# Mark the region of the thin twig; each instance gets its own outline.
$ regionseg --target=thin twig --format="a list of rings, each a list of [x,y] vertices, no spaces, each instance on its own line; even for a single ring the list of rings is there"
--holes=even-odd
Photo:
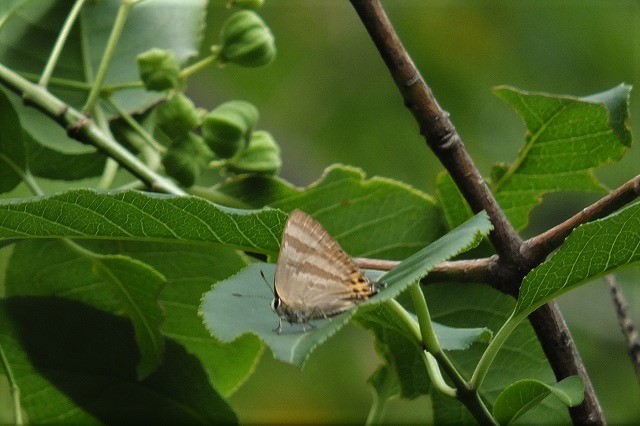
[[[497,257],[451,261],[446,261],[439,264],[429,272],[422,283],[445,282],[479,282],[492,284],[492,271]],[[384,260],[365,258],[353,258],[356,265],[362,269],[380,270],[387,271],[397,266],[400,262],[396,261]]]
[[[554,250],[560,246],[564,240],[577,226],[606,216],[634,200],[640,196],[640,175],[638,175],[616,189],[604,197],[558,225],[524,242],[521,250],[524,255],[540,262]]]
[[[640,338],[632,320],[631,316],[629,312],[628,305],[618,284],[615,274],[609,274],[605,276],[605,280],[609,286],[613,302],[616,308],[616,313],[621,330],[627,342],[628,348],[628,352],[638,379],[640,382]]]

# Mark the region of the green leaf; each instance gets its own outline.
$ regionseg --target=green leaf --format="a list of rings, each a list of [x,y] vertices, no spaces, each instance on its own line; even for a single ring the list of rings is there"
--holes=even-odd
[[[640,260],[640,201],[604,218],[580,226],[573,231],[551,258],[530,272],[524,279],[520,289],[518,301],[513,315],[525,316],[545,303],[578,286],[616,269]]]
[[[139,381],[136,374],[138,352],[129,321],[91,308],[81,303],[48,297],[13,297],[0,300],[0,344],[5,352],[21,393],[21,404],[28,414],[29,423],[119,424],[131,422],[149,424],[218,423],[237,422],[236,418],[230,407],[210,386],[199,362],[171,340],[167,340],[164,363],[145,380]]]
[[[571,376],[561,381],[554,385],[548,385],[537,380],[522,380],[512,384],[503,391],[496,400],[493,409],[493,413],[496,420],[501,424],[511,424],[526,412],[538,404],[549,395],[553,395],[563,403],[570,407],[574,407],[582,402],[584,394],[584,385],[578,376]]]
[[[429,392],[430,386],[429,377],[421,353],[422,349],[419,345],[406,325],[386,304],[379,304],[369,309],[360,309],[355,318],[360,325],[370,330],[376,337],[376,349],[388,366],[394,370],[401,389],[401,395],[405,398],[412,399]],[[466,350],[475,342],[486,342],[491,338],[492,332],[485,328],[454,328],[433,322],[434,329],[442,348],[446,350]],[[415,315],[411,314],[417,323]]]
[[[23,135],[16,112],[2,90],[0,90],[0,117],[2,117],[2,121],[0,121],[0,193],[8,192],[15,188],[22,180],[22,175],[26,166],[26,155],[24,147]]]
[[[385,364],[381,364],[369,378],[368,381],[372,388],[373,394],[373,401],[369,416],[367,420],[366,424],[381,424],[387,402],[388,401],[399,396],[400,392],[397,378],[392,368]]]
[[[255,336],[245,336],[225,344],[211,338],[197,312],[203,294],[211,288],[213,284],[232,275],[247,265],[247,259],[236,251],[220,247],[203,247],[180,244],[154,244],[129,242],[117,244],[120,252],[141,260],[157,269],[167,278],[167,284],[160,295],[160,303],[167,317],[161,328],[163,335],[181,344],[185,349],[199,358],[213,386],[223,395],[229,395],[239,387],[252,373],[262,353],[263,345]],[[107,244],[101,249],[111,251],[115,249],[112,244]]]
[[[224,342],[232,341],[243,334],[252,333],[261,338],[271,349],[276,359],[296,365],[302,366],[314,348],[330,337],[346,324],[358,309],[382,303],[396,297],[410,285],[426,274],[437,264],[474,246],[490,231],[491,225],[486,215],[481,213],[453,231],[408,258],[395,268],[384,275],[379,279],[387,285],[381,292],[358,307],[327,320],[319,321],[317,327],[305,333],[300,333],[297,328],[287,329],[281,334],[274,333],[273,329],[277,324],[277,316],[270,310],[269,301],[272,296],[270,287],[263,282],[259,272],[262,271],[269,282],[273,282],[275,264],[252,264],[233,277],[217,284],[213,289],[204,295],[200,309],[206,326],[213,336]]]
[[[499,203],[515,227],[520,230],[527,225],[529,213],[539,204],[544,193],[559,191],[604,191],[593,174],[593,170],[620,158],[630,145],[631,137],[628,126],[628,107],[630,86],[620,85],[608,91],[588,97],[581,98],[526,92],[507,87],[498,87],[493,91],[496,95],[510,104],[522,116],[527,128],[527,141],[515,162],[495,176],[502,176],[493,183],[493,190]]]
[[[122,305],[125,315],[131,319],[134,328],[136,339],[140,347],[141,357],[137,370],[138,376],[142,378],[146,377],[151,373],[161,364],[164,350],[164,342],[160,332],[160,325],[164,318],[157,299],[160,292],[165,283],[164,277],[154,269],[140,261],[121,255],[100,255],[92,259],[93,266],[100,277],[107,282],[107,286],[113,291]]]
[[[253,336],[246,336],[229,344],[222,344],[210,338],[196,312],[203,293],[212,287],[213,283],[234,273],[246,265],[246,260],[235,251],[216,247],[206,247],[183,245],[104,241],[84,246],[97,253],[118,253],[140,260],[154,268],[166,277],[166,282],[159,296],[154,299],[155,304],[145,308],[144,314],[149,315],[156,312],[158,299],[166,318],[160,326],[163,335],[179,343],[189,352],[197,356],[201,361],[213,386],[224,395],[228,395],[242,383],[253,370],[262,349],[260,342]],[[67,244],[55,240],[21,242],[16,245],[7,274],[7,294],[12,295],[53,295],[78,300],[103,310],[116,313],[123,311],[123,304],[114,297],[108,282],[95,274],[89,261],[76,251],[70,250]],[[38,260],[38,268],[31,267],[34,255]]]
[[[450,283],[428,285],[424,288],[425,294],[433,320],[451,327],[460,328],[486,327],[492,330],[498,330],[510,315],[516,302],[514,299],[485,285],[456,283],[454,292]],[[541,348],[534,331],[528,321],[522,321],[507,339],[495,359],[479,391],[481,396],[489,405],[493,404],[501,391],[511,384],[519,380],[532,378],[546,383],[555,382],[555,377]],[[433,391],[432,396],[435,423],[457,424],[474,422],[466,408],[456,400]],[[546,399],[521,419],[533,423],[558,424],[571,422],[567,410],[558,400]],[[466,351],[449,351],[447,354],[464,377],[470,377],[486,347],[482,344],[474,344]]]
[[[84,178],[100,176],[104,170],[106,158],[104,154],[96,151],[83,153],[70,154],[49,148],[36,142],[29,134],[25,133],[24,136],[26,145],[28,152],[28,159],[29,169],[32,174],[39,177],[56,180],[79,180]]]
[[[165,195],[132,191],[120,192],[101,192],[90,190],[73,190],[57,195],[18,200],[0,200],[0,240],[11,238],[52,238],[108,239],[202,243],[219,243],[246,250],[270,254],[277,252],[282,228],[286,219],[285,215],[275,210],[252,211],[224,208],[197,197]]]
[[[57,240],[50,241],[26,241],[17,244],[11,257],[6,276],[6,295],[57,295],[70,297],[87,302],[99,308],[114,312],[122,311],[132,322],[141,354],[140,362],[137,369],[139,377],[144,378],[153,372],[162,362],[164,343],[159,329],[164,317],[158,302],[158,296],[165,283],[164,277],[160,273],[142,262],[123,255],[99,255],[75,244]],[[38,253],[38,267],[33,267],[34,253]]]
[[[405,184],[389,179],[378,177],[366,179],[362,170],[344,165],[335,165],[326,169],[319,180],[304,188],[296,188],[276,177],[241,176],[227,181],[216,188],[254,207],[270,206],[288,212],[298,208],[318,219],[350,255],[388,259],[403,259],[435,240],[445,232],[441,211],[431,197]]]
[[[438,173],[436,180],[436,192],[440,206],[442,209],[449,228],[451,229],[459,225],[473,216],[473,212],[458,189],[450,175],[445,171]]]

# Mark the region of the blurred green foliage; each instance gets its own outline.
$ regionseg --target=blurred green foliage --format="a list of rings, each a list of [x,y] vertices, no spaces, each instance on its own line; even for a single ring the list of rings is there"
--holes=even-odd
[[[640,94],[640,1],[563,0],[553,2],[517,1],[392,0],[383,3],[402,40],[444,109],[448,110],[471,155],[486,176],[495,161],[512,161],[524,142],[524,126],[515,112],[491,93],[491,86],[507,84],[523,89],[582,96],[602,91],[624,82],[636,86],[631,103],[631,126],[635,142],[640,134]],[[362,167],[368,174],[392,177],[433,193],[435,175],[442,168],[427,148],[367,33],[348,2],[336,0],[268,1],[259,12],[275,34],[279,57],[268,67],[253,69],[211,69],[194,77],[188,90],[198,106],[210,108],[230,99],[245,99],[257,105],[262,116],[260,127],[270,131],[282,147],[282,176],[301,186],[317,179],[325,167],[336,162]],[[364,331],[351,327],[315,353],[303,372],[275,362],[267,353],[253,378],[231,399],[242,421],[363,421],[371,401],[365,381],[379,362]],[[562,297],[560,301],[610,423],[640,423],[640,393],[604,282],[600,280]],[[596,199],[596,195],[555,194],[546,197],[542,206],[535,210],[527,236],[554,225]],[[597,174],[611,188],[639,173],[640,153],[635,145],[623,159]],[[399,402],[388,409],[387,421],[424,421],[431,418],[424,398],[411,402]],[[640,272],[637,267],[621,274],[620,281],[636,320],[640,324]],[[222,0],[211,1],[205,47],[217,41],[219,27],[228,15]]]

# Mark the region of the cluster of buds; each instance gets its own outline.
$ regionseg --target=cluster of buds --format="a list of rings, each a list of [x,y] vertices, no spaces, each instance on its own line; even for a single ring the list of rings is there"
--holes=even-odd
[[[167,92],[167,100],[156,108],[156,128],[154,136],[168,147],[163,162],[166,173],[188,188],[194,184],[204,168],[213,165],[222,165],[225,171],[233,173],[255,173],[274,174],[279,171],[281,164],[279,147],[268,132],[254,130],[259,117],[258,109],[248,102],[236,100],[224,103],[209,112],[199,110],[183,92],[185,86],[183,73],[173,53],[167,50],[152,49],[139,55],[137,59],[140,77],[147,90]],[[221,64],[230,63],[245,67],[258,67],[269,63],[274,59],[276,52],[274,37],[265,22],[252,10],[261,7],[265,0],[230,0],[229,5],[245,9],[233,14],[223,25],[220,35],[220,44],[211,47],[212,57]]]

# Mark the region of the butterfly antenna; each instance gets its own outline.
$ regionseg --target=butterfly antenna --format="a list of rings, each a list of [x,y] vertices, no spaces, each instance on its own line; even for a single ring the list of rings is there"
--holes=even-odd
[[[262,270],[260,270],[260,274],[262,278],[267,285],[267,286],[272,294],[274,294],[274,298],[275,297],[275,293],[272,287],[267,280]]]

